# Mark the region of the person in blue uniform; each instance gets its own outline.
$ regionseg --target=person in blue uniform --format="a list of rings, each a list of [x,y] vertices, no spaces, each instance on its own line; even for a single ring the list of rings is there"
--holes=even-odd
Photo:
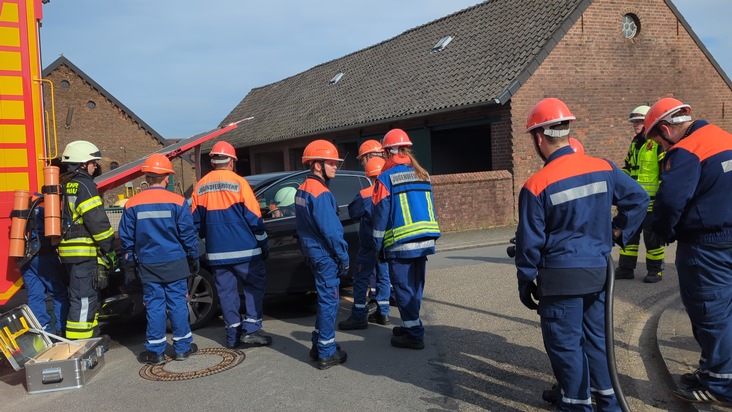
[[[235,348],[241,345],[248,347],[269,346],[272,342],[272,337],[263,331],[263,302],[266,286],[266,273],[264,261],[268,255],[268,239],[259,204],[247,180],[235,173],[235,163],[238,159],[234,147],[226,141],[218,141],[209,154],[213,170],[201,179],[194,188],[191,206],[195,224],[201,238],[206,239],[206,256],[209,264],[212,268],[216,286],[220,299],[226,331],[227,348]],[[245,315],[243,319],[240,312],[241,302],[238,286],[242,282],[245,301]]]
[[[157,153],[149,156],[145,161],[142,168],[148,188],[129,199],[126,203],[119,226],[122,255],[127,262],[135,265],[143,285],[143,297],[146,310],[147,324],[145,350],[138,357],[138,362],[157,365],[165,363],[164,352],[167,346],[166,331],[166,319],[170,319],[175,360],[182,361],[198,350],[194,343],[188,319],[187,295],[188,291],[187,277],[198,272],[198,241],[191,213],[182,196],[166,190],[170,174],[175,173],[168,157]]]
[[[661,183],[656,195],[651,224],[653,231],[668,242],[677,241],[675,264],[677,268],[681,298],[691,322],[693,334],[701,349],[698,371],[681,376],[684,387],[673,390],[676,396],[687,402],[732,406],[732,267],[732,210],[728,206],[732,184],[732,134],[706,121],[692,119],[690,106],[674,98],[662,98],[651,107],[645,118],[646,137],[653,139],[667,150],[661,169]]]
[[[328,188],[329,181],[335,177],[337,167],[342,160],[338,156],[338,151],[332,143],[324,140],[315,140],[307,145],[303,152],[302,163],[310,168],[310,173],[297,191],[295,201],[296,206],[295,213],[296,226],[303,254],[314,276],[318,302],[318,308],[314,330],[311,336],[312,345],[310,356],[321,370],[341,364],[347,360],[347,353],[335,343],[335,323],[340,297],[339,293],[340,277],[348,274],[349,264],[348,246],[343,237],[343,228],[338,215],[338,208],[335,198]]]
[[[387,325],[389,321],[390,305],[389,301],[390,291],[390,282],[387,262],[377,260],[373,238],[372,213],[373,204],[372,197],[374,188],[372,184],[358,193],[348,206],[350,219],[360,220],[359,233],[360,243],[353,283],[353,295],[354,301],[349,318],[339,323],[338,327],[342,330],[367,329],[369,320],[382,325]],[[366,300],[370,279],[376,271],[376,293],[377,311],[372,315],[368,316]],[[385,161],[382,157],[372,157],[365,166],[366,176],[374,182],[381,171]]]
[[[68,276],[50,239],[44,236],[44,213],[43,202],[34,208],[29,219],[33,219],[28,242],[38,242],[38,252],[27,263],[23,264],[20,270],[27,294],[28,306],[45,331],[63,336],[70,305],[68,292],[63,280]],[[49,294],[53,302],[53,323],[46,304],[46,299]]]
[[[576,119],[563,102],[555,98],[546,98],[537,103],[528,116],[527,131],[531,136],[537,153],[545,162],[544,167],[527,180],[519,194],[519,221],[516,234],[516,263],[520,301],[528,308],[539,312],[545,348],[561,393],[557,407],[558,411],[593,411],[591,393],[595,398],[599,411],[620,411],[611,382],[605,349],[605,320],[604,313],[606,272],[613,241],[623,246],[642,223],[649,200],[648,194],[631,178],[609,161],[574,152],[569,143],[569,124]],[[617,205],[617,216],[612,218],[612,204]]]
[[[403,129],[392,129],[384,137],[382,143],[386,158],[386,162],[376,182],[372,198],[373,204],[373,236],[378,258],[388,262],[390,277],[402,323],[392,329],[391,345],[398,348],[423,349],[425,329],[419,315],[425,283],[427,256],[435,253],[435,242],[441,235],[434,207],[434,201],[429,175],[419,164],[411,151],[412,141]]]

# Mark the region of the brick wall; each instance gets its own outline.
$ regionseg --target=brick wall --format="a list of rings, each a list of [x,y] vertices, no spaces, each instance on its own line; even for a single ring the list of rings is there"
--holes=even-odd
[[[98,146],[102,153],[103,159],[98,162],[105,173],[109,171],[111,162],[117,162],[120,166],[144,157],[163,147],[163,144],[114,104],[77,74],[63,64],[46,77],[54,83],[54,94],[59,157],[68,142],[75,140],[87,140]],[[174,177],[176,194],[188,194],[195,183],[195,172],[192,165],[179,158],[172,161],[176,173]],[[117,195],[125,193],[124,186],[107,191],[104,195],[105,206],[111,206],[117,199]],[[50,89],[44,85],[44,99],[50,113]],[[140,187],[144,179],[139,177],[133,183],[134,188]],[[66,89],[61,86],[64,80],[70,83]],[[88,107],[89,101],[94,102],[95,108]]]
[[[655,103],[660,97],[673,96],[691,105],[695,118],[708,120],[727,130],[732,130],[732,117],[729,110],[732,105],[732,91],[671,11],[663,0],[596,0],[589,8],[537,70],[512,98],[511,109],[513,120],[513,161],[516,193],[526,179],[540,168],[542,163],[525,131],[525,119],[535,103],[545,97],[557,97],[565,101],[577,119],[573,124],[572,134],[582,142],[588,154],[608,158],[621,165],[632,136],[632,130],[627,120],[628,113],[638,105]],[[640,20],[641,31],[635,39],[625,39],[621,33],[621,19],[625,13],[635,13]]]
[[[436,211],[441,230],[447,232],[505,226],[514,223],[513,202],[512,176],[507,170],[431,176]]]

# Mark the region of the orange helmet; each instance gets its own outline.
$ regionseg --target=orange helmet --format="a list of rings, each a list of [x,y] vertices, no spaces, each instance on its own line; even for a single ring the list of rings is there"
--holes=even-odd
[[[401,129],[396,128],[389,131],[384,137],[382,141],[382,148],[386,149],[394,147],[407,146],[412,146],[412,143],[409,137],[405,131]]]
[[[238,161],[234,147],[229,143],[225,141],[218,141],[213,147],[209,155],[210,157],[217,156],[223,156],[227,157],[232,158],[236,161]]]
[[[583,146],[580,141],[572,137],[570,137],[569,140],[569,145],[574,151],[576,153],[584,155],[585,151]]]
[[[530,132],[536,128],[555,125],[565,121],[573,121],[577,119],[570,111],[564,102],[556,98],[545,98],[538,102],[531,110],[527,119],[526,132]],[[548,133],[544,133],[551,137],[562,137],[567,135],[569,131],[554,131],[554,134]]]
[[[332,143],[325,140],[315,140],[307,145],[304,150],[302,158],[302,163],[307,164],[312,161],[317,160],[329,160],[342,161],[344,160],[339,158],[337,148]]]
[[[383,149],[381,143],[375,140],[368,140],[361,144],[359,149],[359,153],[356,159],[360,159],[368,154],[382,153]]]
[[[371,177],[376,177],[380,174],[384,164],[385,164],[385,160],[380,157],[372,157],[367,163],[365,168],[366,176]]]
[[[162,175],[171,174],[175,173],[173,166],[171,162],[165,155],[158,153],[151,154],[145,161],[141,169],[143,173],[150,173]]]
[[[659,100],[650,108],[645,117],[644,124],[646,137],[652,129],[662,121],[674,124],[682,123],[691,120],[691,107],[674,98],[663,98]]]

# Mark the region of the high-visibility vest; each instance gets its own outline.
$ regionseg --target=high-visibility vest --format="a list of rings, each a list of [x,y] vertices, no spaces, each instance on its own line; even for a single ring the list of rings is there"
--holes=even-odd
[[[659,150],[659,146],[655,141],[648,139],[644,139],[643,143],[639,145],[640,141],[637,135],[630,146],[625,162],[626,166],[622,169],[639,183],[650,196],[648,211],[652,210],[656,193],[658,190],[660,182],[660,161],[664,158],[665,152]]]

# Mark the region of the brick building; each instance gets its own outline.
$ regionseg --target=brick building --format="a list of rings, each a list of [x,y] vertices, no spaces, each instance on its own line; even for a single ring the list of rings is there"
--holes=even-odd
[[[490,0],[418,27],[376,45],[320,65],[270,85],[251,90],[220,124],[254,115],[254,120],[222,137],[237,146],[240,161],[239,170],[250,173],[298,169],[303,148],[311,139],[320,138],[332,140],[346,157],[345,168],[359,168],[355,158],[359,144],[369,138],[380,139],[390,128],[401,127],[411,135],[418,160],[431,172],[441,224],[446,231],[504,225],[513,221],[517,194],[524,181],[542,165],[525,130],[526,116],[533,105],[544,96],[563,99],[577,117],[572,134],[582,142],[588,153],[621,163],[633,134],[626,118],[631,109],[641,104],[651,104],[661,97],[673,96],[692,106],[695,118],[706,119],[732,131],[728,104],[732,104],[732,83],[670,0]]]
[[[44,99],[50,119],[51,102],[55,110],[56,128],[59,156],[68,142],[75,140],[87,140],[98,146],[102,153],[103,159],[98,162],[104,172],[142,158],[157,150],[172,143],[166,140],[152,128],[65,57],[61,56],[43,70],[43,77],[51,81],[54,86],[53,101],[49,85],[44,84]],[[176,172],[174,176],[174,191],[180,194],[189,193],[195,183],[195,172],[190,161],[181,157],[172,161]],[[144,187],[144,178],[139,178],[130,183],[129,189],[123,186],[104,192],[105,206],[112,206],[121,194]]]

